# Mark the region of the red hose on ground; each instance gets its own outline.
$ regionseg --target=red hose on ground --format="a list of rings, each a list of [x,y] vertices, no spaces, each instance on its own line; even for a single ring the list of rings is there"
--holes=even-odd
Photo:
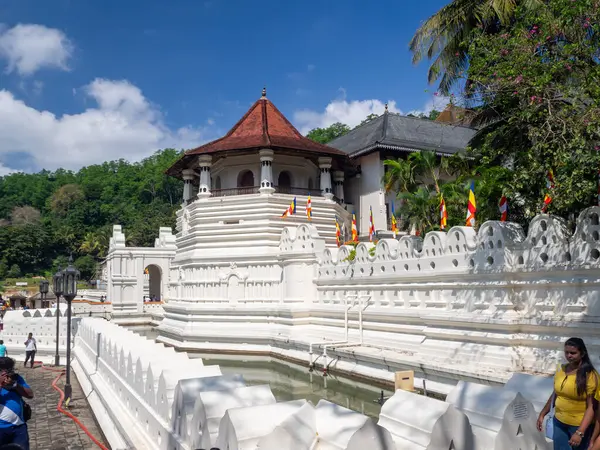
[[[42,369],[47,370],[53,372],[58,372],[57,377],[53,380],[52,384],[52,388],[59,392],[60,396],[59,401],[57,405],[57,411],[65,415],[73,420],[81,429],[100,449],[105,450],[110,450],[101,443],[98,439],[94,437],[84,425],[80,422],[78,418],[68,411],[63,408],[62,405],[63,404],[65,395],[63,390],[60,389],[57,385],[58,380],[65,374],[65,369],[57,369],[45,367],[43,363],[38,363],[35,365],[39,364]]]

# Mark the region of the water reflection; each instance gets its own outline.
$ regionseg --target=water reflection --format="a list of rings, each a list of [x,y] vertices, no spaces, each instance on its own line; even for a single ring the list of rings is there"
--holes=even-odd
[[[224,374],[242,374],[248,385],[269,384],[274,395],[278,401],[286,401],[300,399],[307,399],[316,405],[320,399],[325,399],[366,415],[377,419],[382,406],[376,402],[380,399],[382,388],[368,385],[332,375],[324,378],[319,370],[309,374],[308,369],[288,362],[266,357],[262,358],[241,356],[233,358],[215,358],[215,355],[202,355],[205,365],[219,365]],[[392,395],[391,391],[383,389],[384,396],[388,397]]]
[[[307,399],[316,405],[321,398],[377,419],[382,406],[378,403],[382,391],[381,387],[370,385],[329,374],[326,378],[320,371],[310,373],[306,367],[268,357],[256,356],[207,354],[192,352],[187,352],[190,358],[198,357],[203,359],[205,365],[220,365],[223,374],[241,374],[248,385],[269,384],[277,401],[287,401],[299,399]],[[143,331],[133,330],[151,339],[156,339],[157,334],[154,330],[150,331]],[[391,390],[383,389],[383,395],[387,398],[393,394]]]

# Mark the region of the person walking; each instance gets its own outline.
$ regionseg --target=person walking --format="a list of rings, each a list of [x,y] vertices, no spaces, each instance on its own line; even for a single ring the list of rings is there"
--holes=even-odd
[[[33,368],[35,356],[37,350],[36,341],[32,333],[29,333],[27,339],[24,344],[25,344],[26,348],[26,358],[24,363],[24,367],[26,367],[28,361],[31,360],[30,367]]]
[[[25,412],[30,407],[24,403],[23,398],[30,399],[34,396],[33,392],[22,376],[19,375],[14,372],[15,361],[7,357],[0,357],[0,404],[1,408],[0,415],[0,446],[11,444],[19,445],[24,450],[29,450],[29,439],[28,430],[26,422],[29,418]]]
[[[588,450],[594,428],[594,397],[597,391],[599,377],[591,362],[587,349],[583,340],[577,337],[566,340],[564,347],[565,358],[568,362],[558,368],[554,378],[554,390],[538,417],[537,426],[538,430],[542,431],[545,416],[548,414],[554,403],[555,411],[553,419],[553,432],[554,450]]]

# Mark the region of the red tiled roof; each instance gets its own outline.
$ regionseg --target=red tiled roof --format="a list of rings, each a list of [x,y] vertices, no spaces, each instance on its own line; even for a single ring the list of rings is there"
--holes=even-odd
[[[343,152],[328,146],[317,143],[301,135],[298,131],[285,117],[265,95],[263,90],[263,97],[256,101],[238,123],[223,137],[186,152],[186,156],[190,155],[211,154],[225,151],[269,148],[274,149],[286,149],[318,153],[331,156],[339,155],[346,156]]]

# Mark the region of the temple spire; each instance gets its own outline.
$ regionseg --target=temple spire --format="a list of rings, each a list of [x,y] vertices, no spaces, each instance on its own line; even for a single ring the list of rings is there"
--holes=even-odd
[[[263,87],[262,94],[262,98],[266,98],[266,87]]]
[[[388,102],[386,102],[385,105],[385,113],[388,113]]]

